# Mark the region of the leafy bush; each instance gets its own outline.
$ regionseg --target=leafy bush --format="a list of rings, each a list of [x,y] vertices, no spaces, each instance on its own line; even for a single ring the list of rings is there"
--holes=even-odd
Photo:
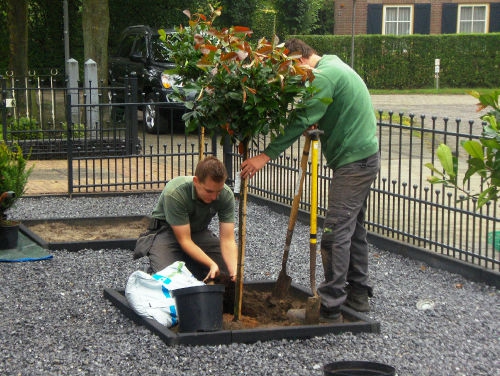
[[[480,110],[491,107],[490,111],[480,118],[488,124],[484,126],[481,137],[477,140],[471,140],[463,141],[461,144],[470,157],[468,161],[468,168],[462,181],[463,185],[470,180],[473,175],[479,175],[484,183],[486,183],[487,188],[480,192],[476,193],[467,192],[458,182],[458,159],[452,153],[450,148],[445,144],[441,144],[437,150],[437,155],[444,172],[440,171],[431,164],[425,165],[433,171],[435,175],[428,178],[428,181],[433,184],[441,184],[458,189],[465,194],[467,198],[477,199],[477,208],[479,209],[490,200],[497,201],[500,197],[500,111],[499,103],[500,90],[496,90],[489,93],[470,92],[470,94],[479,100],[478,110]]]
[[[12,119],[8,120],[7,125],[7,132],[10,133],[11,139],[16,140],[30,140],[42,138],[42,129],[37,122],[28,117],[22,117],[18,119]],[[0,123],[0,129],[2,126]]]
[[[30,156],[24,156],[21,148],[19,145],[9,146],[3,140],[0,144],[0,195],[2,195],[6,192],[13,192],[14,194],[10,197],[4,198],[0,203],[0,220],[5,220],[6,216],[5,211],[11,207],[25,192],[26,185],[29,177],[34,167],[27,168],[27,162]]]

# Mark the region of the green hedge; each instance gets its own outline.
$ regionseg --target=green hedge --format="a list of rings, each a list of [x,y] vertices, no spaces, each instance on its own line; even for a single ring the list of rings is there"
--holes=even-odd
[[[355,36],[354,61],[354,67],[371,89],[396,89],[429,88],[435,86],[435,59],[440,58],[440,66],[439,83],[440,87],[457,88],[467,88],[481,87],[495,88],[500,86],[500,33],[488,34],[459,34],[394,36],[376,35],[363,35]],[[300,38],[317,50],[319,54],[336,54],[350,65],[352,36],[334,36],[298,35],[293,37]]]

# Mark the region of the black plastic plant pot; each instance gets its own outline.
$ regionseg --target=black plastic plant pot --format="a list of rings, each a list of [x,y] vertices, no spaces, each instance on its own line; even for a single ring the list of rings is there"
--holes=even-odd
[[[225,285],[215,284],[213,285],[207,285],[190,287],[172,290],[172,296],[175,298],[177,311],[179,319],[179,332],[207,332],[216,331],[222,329],[223,319],[223,296],[225,289]]]
[[[325,376],[392,376],[396,375],[396,371],[394,367],[384,364],[375,362],[363,361],[340,361],[327,364],[323,368]]]
[[[18,240],[19,224],[17,223],[13,223],[11,224],[4,224],[0,225],[0,249],[4,250],[13,249],[17,248],[18,244]]]

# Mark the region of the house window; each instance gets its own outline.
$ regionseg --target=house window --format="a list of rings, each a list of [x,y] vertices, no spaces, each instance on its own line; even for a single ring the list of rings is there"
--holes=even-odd
[[[458,12],[458,33],[486,33],[487,31],[488,20],[487,19],[488,12],[487,11],[487,5],[460,5]]]
[[[412,16],[413,6],[384,6],[384,17],[383,15],[384,23],[383,34],[407,35],[413,33],[412,26]]]

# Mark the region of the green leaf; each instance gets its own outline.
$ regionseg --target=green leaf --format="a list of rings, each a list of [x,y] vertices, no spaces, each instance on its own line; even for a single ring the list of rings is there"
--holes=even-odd
[[[468,180],[473,174],[477,174],[481,176],[482,178],[486,178],[488,170],[483,159],[473,158],[468,161],[469,168],[466,173],[465,176],[464,180]]]
[[[483,147],[480,142],[479,142],[475,140],[470,140],[462,143],[462,147],[466,150],[469,155],[474,158],[483,159],[484,157],[483,151]]]
[[[454,168],[453,157],[450,149],[447,145],[443,144],[442,144],[438,147],[437,151],[437,155],[445,172],[451,177],[455,177],[456,176],[456,172]]]
[[[498,198],[498,188],[494,186],[490,186],[490,187],[481,192],[478,196],[477,207],[480,208],[484,205],[490,201],[496,201]]]
[[[499,150],[500,148],[500,144],[498,140],[497,139],[489,138],[482,138],[481,140],[481,144],[485,147],[492,149]]]
[[[446,183],[446,180],[441,179],[435,176],[429,176],[427,179],[427,181],[431,184],[442,184]]]
[[[441,171],[437,170],[432,163],[426,163],[425,166],[431,170],[433,172],[439,175],[440,176],[444,176]],[[429,181],[429,178],[428,179]]]

